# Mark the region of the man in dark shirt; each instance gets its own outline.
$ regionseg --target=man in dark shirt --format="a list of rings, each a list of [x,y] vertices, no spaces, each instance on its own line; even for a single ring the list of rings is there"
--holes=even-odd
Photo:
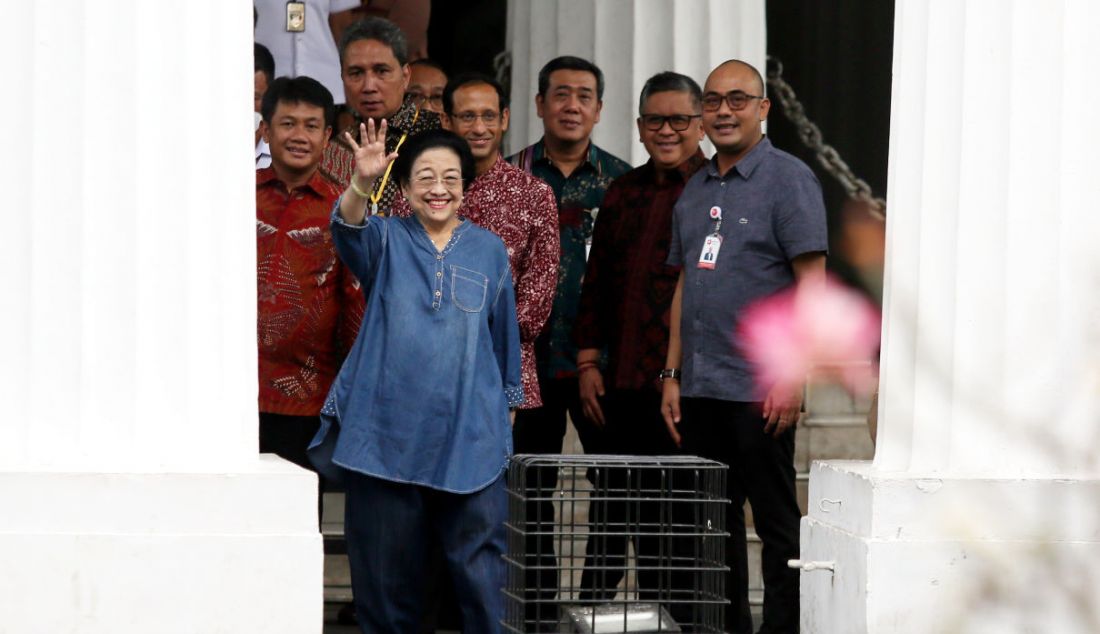
[[[637,124],[640,137],[651,160],[615,180],[606,192],[594,232],[591,251],[583,283],[578,316],[573,333],[578,352],[579,393],[585,415],[605,428],[608,452],[631,455],[668,455],[678,453],[660,414],[661,391],[658,377],[667,357],[669,313],[680,267],[666,264],[669,251],[673,207],[688,179],[706,163],[699,146],[703,136],[701,121],[701,88],[690,77],[665,71],[649,79],[641,91]],[[587,562],[581,589],[608,600],[621,578],[623,538],[606,537],[608,558],[605,562]],[[658,556],[649,539],[643,536],[634,543],[640,566],[638,583],[643,592],[656,590],[658,576],[644,567],[657,565],[646,558]],[[613,506],[607,509],[612,524],[624,521],[625,508]],[[639,518],[642,524],[658,525],[659,518]],[[600,364],[601,351],[607,349],[606,366]]]
[[[553,59],[540,70],[535,108],[544,125],[544,137],[507,160],[549,183],[556,197],[561,251],[558,277],[552,309],[545,331],[536,339],[535,352],[542,406],[517,412],[513,433],[515,453],[560,453],[566,429],[566,414],[572,420],[586,453],[604,453],[599,426],[585,418],[581,410],[577,385],[576,348],[571,339],[585,267],[587,241],[591,236],[596,214],[610,182],[630,169],[630,165],[592,144],[591,133],[600,116],[604,81],[602,71],[588,60],[565,56]],[[539,544],[527,545],[533,561],[542,564],[540,585],[543,599],[556,594],[558,584],[552,536],[546,535]],[[537,477],[546,492],[556,489],[557,469],[547,469]],[[541,509],[530,508],[529,514],[553,521],[553,504],[544,502]]]
[[[747,555],[743,505],[746,497],[752,506],[755,527],[763,542],[764,614],[760,633],[798,633],[799,573],[786,567],[789,559],[798,558],[800,511],[796,500],[793,431],[801,409],[802,385],[761,385],[755,379],[753,367],[743,355],[737,333],[741,313],[749,304],[799,283],[823,283],[827,241],[824,206],[820,186],[811,170],[796,158],[773,147],[760,128],[770,107],[759,72],[749,64],[731,59],[711,72],[704,87],[702,125],[717,151],[713,159],[689,181],[675,207],[668,264],[682,266],[671,311],[669,343],[661,409],[671,435],[686,452],[728,463],[727,489],[731,502],[727,515],[729,576],[726,585],[729,607],[726,626],[736,634],[753,634],[747,595]]]

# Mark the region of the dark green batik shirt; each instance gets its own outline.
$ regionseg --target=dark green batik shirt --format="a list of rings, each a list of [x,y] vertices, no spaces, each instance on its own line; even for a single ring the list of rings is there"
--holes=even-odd
[[[607,188],[611,182],[631,169],[628,163],[590,143],[587,159],[567,177],[547,158],[543,140],[510,157],[508,161],[548,183],[554,191],[558,209],[561,252],[558,281],[551,314],[542,335],[537,339],[535,349],[539,378],[564,378],[576,376],[576,361],[577,349],[570,336],[578,313],[582,281],[586,266],[586,244],[590,241],[594,225]]]

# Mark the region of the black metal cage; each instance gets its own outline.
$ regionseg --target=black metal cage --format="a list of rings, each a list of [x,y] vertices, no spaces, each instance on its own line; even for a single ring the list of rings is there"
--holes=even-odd
[[[614,632],[724,632],[726,571],[726,465],[692,456],[517,455],[511,459],[508,476],[509,506],[505,631],[521,634],[548,632],[578,634]]]

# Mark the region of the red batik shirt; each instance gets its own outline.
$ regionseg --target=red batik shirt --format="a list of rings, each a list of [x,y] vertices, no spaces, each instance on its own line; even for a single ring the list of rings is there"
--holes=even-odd
[[[592,245],[583,282],[578,317],[573,328],[573,339],[578,348],[607,348],[606,386],[618,389],[659,389],[655,381],[666,362],[671,304],[679,274],[679,268],[666,265],[671,239],[673,207],[691,176],[705,164],[703,152],[698,152],[676,168],[659,175],[652,160],[614,180],[607,190],[595,226]]]
[[[553,191],[546,183],[498,157],[494,166],[473,181],[465,193],[459,213],[476,224],[493,232],[503,240],[509,256],[516,296],[516,309],[521,341],[521,368],[525,399],[521,408],[526,409],[542,406],[535,361],[534,342],[543,329],[551,311],[556,287],[560,254],[557,207]],[[409,216],[413,213],[404,197],[399,197],[392,210],[394,216]]]
[[[329,223],[334,203],[341,193],[337,185],[317,171],[308,183],[290,193],[271,167],[258,170],[256,195],[259,379],[259,408],[261,412],[305,416],[318,416],[329,388],[358,330],[364,308],[364,301],[357,282],[338,259],[332,240]]]

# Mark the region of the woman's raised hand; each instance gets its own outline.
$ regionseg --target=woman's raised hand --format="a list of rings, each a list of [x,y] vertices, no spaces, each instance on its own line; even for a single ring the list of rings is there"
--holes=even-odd
[[[361,188],[366,189],[372,187],[375,181],[383,175],[388,165],[398,156],[396,152],[386,154],[385,145],[387,122],[383,119],[376,131],[373,119],[369,119],[366,123],[360,123],[360,138],[362,145],[356,142],[349,132],[345,132],[345,137],[354,152],[355,162],[355,174],[352,178],[357,178]]]

